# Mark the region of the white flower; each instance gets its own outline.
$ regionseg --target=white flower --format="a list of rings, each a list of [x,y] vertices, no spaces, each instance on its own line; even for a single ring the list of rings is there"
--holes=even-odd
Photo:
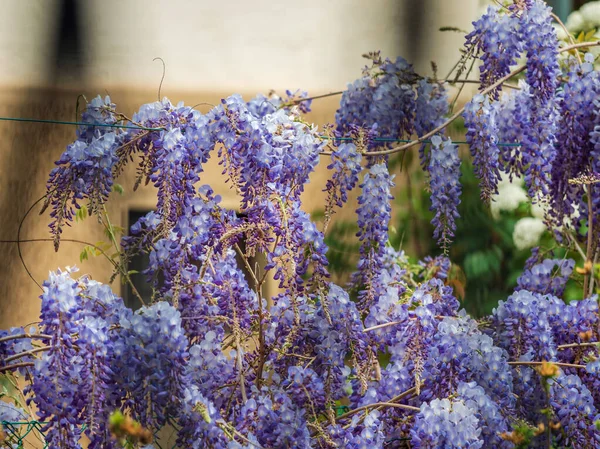
[[[594,1],[585,4],[581,7],[579,11],[583,17],[585,21],[586,29],[597,28],[600,24],[600,1]]]
[[[515,225],[513,235],[513,241],[517,249],[521,250],[531,248],[537,245],[541,236],[547,228],[541,219],[529,217],[526,217],[519,220]]]
[[[490,206],[492,216],[494,219],[498,219],[501,211],[511,212],[517,209],[520,203],[528,201],[527,195],[525,191],[521,186],[522,180],[518,178],[511,183],[507,175],[504,174],[498,185],[498,194],[493,196]]]
[[[573,32],[577,32],[583,30],[586,25],[585,21],[583,14],[579,11],[573,11],[568,17],[565,25],[569,30]]]

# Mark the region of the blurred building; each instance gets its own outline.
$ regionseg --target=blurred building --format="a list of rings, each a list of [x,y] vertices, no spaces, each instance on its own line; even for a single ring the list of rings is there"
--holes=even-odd
[[[435,61],[443,77],[459,58],[463,34],[438,31],[443,25],[468,30],[479,9],[479,0],[345,0],[282,2],[264,0],[219,2],[178,0],[79,0],[4,0],[0,26],[0,116],[74,120],[78,96],[110,95],[121,111],[131,115],[141,104],[156,101],[163,68],[157,57],[164,59],[167,71],[160,93],[175,102],[216,104],[221,98],[237,91],[247,99],[260,92],[301,88],[314,95],[342,90],[348,82],[358,77],[365,62],[360,55],[375,49],[392,58],[401,55],[413,63],[420,74],[431,74],[431,61]],[[63,150],[74,139],[75,127],[47,124],[0,122],[0,239],[16,239],[20,220],[31,205],[44,194],[46,177]],[[34,322],[39,313],[39,289],[29,278],[20,260],[16,244],[0,244],[3,256],[0,265],[0,328]],[[82,272],[107,283],[112,267],[100,258],[79,263],[80,244],[64,242],[56,254],[50,241],[21,244],[22,256],[34,278],[41,283],[52,269],[77,264]],[[126,227],[133,214],[153,208],[154,200],[152,189],[131,193],[131,172],[121,180],[127,192],[109,202],[109,213],[116,224]],[[21,229],[21,239],[47,238],[48,215],[38,216],[39,206],[34,209]],[[64,231],[64,237],[93,242],[103,240],[102,230],[92,219]],[[309,120],[322,124],[332,122],[339,98],[334,97],[315,101]],[[322,169],[316,173],[305,195],[307,209],[323,206],[325,177]],[[209,183],[222,195],[226,206],[237,209],[237,197],[219,179],[220,170],[207,170],[203,183]],[[126,295],[117,281],[113,288]]]

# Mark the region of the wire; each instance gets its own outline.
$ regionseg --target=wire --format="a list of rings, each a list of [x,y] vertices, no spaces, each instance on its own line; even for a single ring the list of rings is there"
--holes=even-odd
[[[51,124],[70,125],[91,126],[106,127],[115,128],[134,129],[154,131],[163,131],[165,128],[151,128],[134,125],[104,124],[106,123],[91,123],[72,121],[63,121],[40,119],[25,118],[11,117],[0,117],[0,121],[30,122],[35,123],[44,123]]]
[[[0,117],[0,121],[8,121],[25,122],[42,123],[66,125],[94,126],[103,127],[146,130],[151,131],[163,131],[165,128],[153,128],[137,126],[97,123],[91,123],[71,121],[63,121],[40,119],[9,117]],[[412,140],[390,138],[374,138],[373,141],[378,142],[385,142],[408,143]],[[353,137],[337,137],[319,136],[323,139],[346,141],[352,141]],[[497,146],[514,147],[518,147],[522,145],[521,143],[517,143],[499,142]],[[469,142],[463,141],[453,141],[454,144],[466,144]],[[422,143],[431,143],[431,140],[427,139],[422,141]]]

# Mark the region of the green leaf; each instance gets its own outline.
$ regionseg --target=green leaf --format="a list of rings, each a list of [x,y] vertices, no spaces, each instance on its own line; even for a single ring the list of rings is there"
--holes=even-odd
[[[76,216],[76,221],[82,221],[86,218],[87,218],[89,214],[87,206],[83,205],[82,204],[78,210],[77,209]]]
[[[12,396],[12,395],[17,393],[13,383],[8,376],[10,375],[8,374],[0,374],[0,384],[2,387],[3,395]]]
[[[113,183],[112,190],[113,192],[117,192],[118,194],[123,195],[124,193],[124,189],[121,184],[116,183],[114,185]]]

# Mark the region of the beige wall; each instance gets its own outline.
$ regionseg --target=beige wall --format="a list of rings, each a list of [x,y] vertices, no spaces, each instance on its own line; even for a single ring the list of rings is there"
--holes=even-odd
[[[458,49],[464,38],[458,33],[439,33],[441,25],[469,29],[479,7],[479,0],[311,0],[289,1],[259,0],[227,0],[219,2],[204,0],[78,0],[79,12],[84,41],[83,69],[87,77],[86,85],[104,88],[129,87],[156,90],[162,71],[161,64],[152,60],[161,56],[168,66],[164,90],[181,89],[195,91],[266,91],[270,89],[301,88],[319,92],[339,89],[356,76],[364,64],[361,54],[379,49],[386,57],[405,56],[421,73],[430,72],[430,61],[437,61],[441,73],[446,73],[459,56]],[[58,23],[57,0],[3,0],[0,18],[0,85],[40,86],[52,64],[53,31]]]

